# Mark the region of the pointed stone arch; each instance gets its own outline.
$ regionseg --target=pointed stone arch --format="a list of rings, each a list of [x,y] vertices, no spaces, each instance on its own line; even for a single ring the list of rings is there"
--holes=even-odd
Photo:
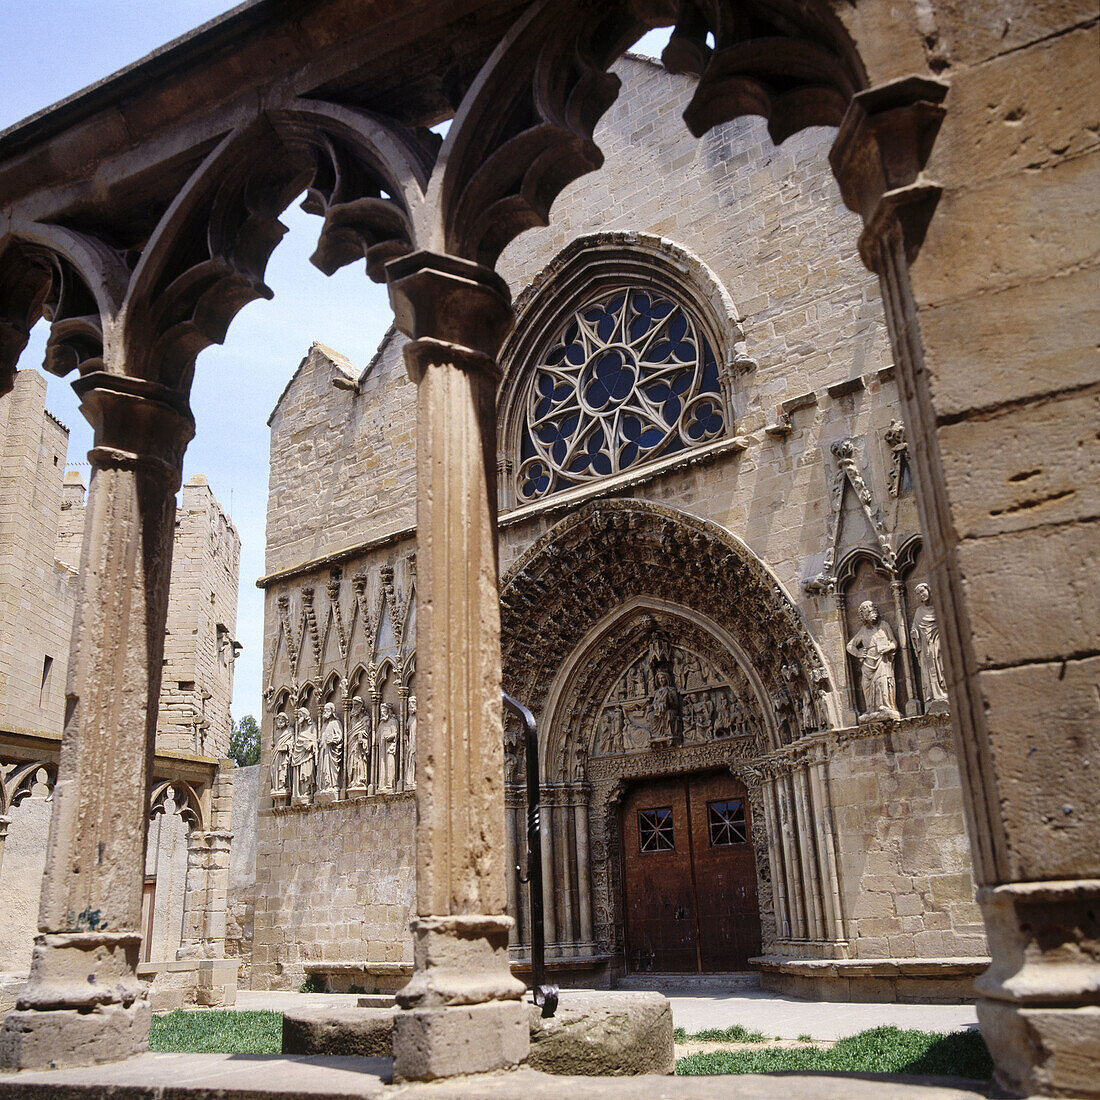
[[[780,696],[785,690],[799,700],[807,691],[813,703],[815,728],[833,726],[836,712],[830,672],[793,601],[771,571],[741,540],[714,524],[653,502],[618,499],[594,502],[561,521],[524,553],[509,571],[502,586],[502,650],[505,688],[541,716],[560,671],[588,637],[631,600],[650,600],[677,607],[717,626],[738,648],[746,665],[751,667],[766,698]]]

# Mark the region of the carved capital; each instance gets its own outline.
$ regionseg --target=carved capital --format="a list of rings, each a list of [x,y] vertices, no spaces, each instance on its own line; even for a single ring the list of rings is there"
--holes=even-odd
[[[405,352],[411,378],[418,381],[427,365],[442,358],[467,369],[478,369],[497,374],[496,356],[513,323],[510,293],[504,280],[491,269],[455,256],[420,251],[393,261],[385,266],[396,326],[414,341]]]
[[[830,161],[847,207],[862,216],[865,227],[859,242],[860,255],[869,270],[879,271],[879,244],[895,223],[900,229],[907,259],[911,262],[918,252],[942,190],[942,186],[921,176],[946,111],[943,102],[949,87],[943,82],[925,77],[911,76],[860,92],[852,98],[831,151]]]
[[[73,388],[81,399],[81,411],[94,429],[94,446],[88,457],[95,468],[132,468],[163,477],[175,489],[180,485],[184,450],[194,434],[195,424],[185,398],[177,392],[153,382],[126,376],[118,376],[96,371],[74,382]]]

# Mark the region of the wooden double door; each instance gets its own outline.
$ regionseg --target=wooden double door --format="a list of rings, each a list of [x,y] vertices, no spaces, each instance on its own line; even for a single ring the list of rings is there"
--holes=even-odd
[[[651,780],[633,788],[624,800],[622,825],[624,905],[627,964],[631,971],[682,972],[747,971],[749,958],[761,952],[761,934],[749,802],[745,788],[728,773]]]

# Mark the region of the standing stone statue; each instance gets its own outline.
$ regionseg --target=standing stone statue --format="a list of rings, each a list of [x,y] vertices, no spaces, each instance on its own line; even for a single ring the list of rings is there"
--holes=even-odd
[[[366,793],[369,778],[370,750],[370,717],[363,700],[359,695],[352,698],[349,720],[347,771],[348,791],[355,793]]]
[[[271,773],[272,796],[286,796],[288,788],[288,776],[291,750],[294,739],[294,730],[290,725],[286,714],[280,710],[274,717],[273,750],[270,775]]]
[[[734,718],[731,708],[729,695],[724,690],[717,693],[717,709],[714,724],[714,734],[716,738],[722,738],[730,736],[733,732]]]
[[[339,789],[341,765],[343,754],[343,726],[336,713],[335,703],[325,702],[322,713],[318,756],[317,787],[319,792],[335,791]]]
[[[656,673],[656,684],[649,708],[651,721],[650,733],[651,741],[675,744],[680,742],[682,731],[681,700],[676,690],[672,685],[671,675],[667,669],[659,668]]]
[[[896,688],[893,659],[897,644],[889,625],[880,619],[877,608],[872,601],[864,601],[859,607],[858,612],[863,625],[847,646],[847,651],[859,661],[861,670],[861,682],[865,711],[859,715],[861,721],[883,718],[900,718],[896,703]]]
[[[408,716],[406,725],[403,761],[403,783],[406,790],[415,789],[415,762],[417,727],[417,700],[415,695],[410,695],[408,701]]]
[[[389,703],[381,702],[378,730],[378,738],[380,757],[380,791],[390,792],[394,791],[396,757],[399,735],[398,722]]]
[[[930,586],[922,581],[915,586],[914,592],[921,605],[914,615],[911,623],[910,636],[920,671],[922,696],[925,704],[925,713],[942,713],[948,710],[948,699],[939,628],[931,601]]]
[[[291,784],[291,801],[295,804],[308,803],[311,797],[316,767],[318,747],[316,726],[307,707],[300,707],[296,713],[296,728],[290,758]]]

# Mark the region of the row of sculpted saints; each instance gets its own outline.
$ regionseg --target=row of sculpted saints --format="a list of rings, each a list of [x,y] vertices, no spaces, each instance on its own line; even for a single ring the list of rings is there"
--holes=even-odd
[[[272,796],[289,797],[292,804],[303,804],[314,794],[339,792],[345,745],[343,724],[337,714],[335,702],[329,701],[323,705],[319,732],[307,707],[297,708],[293,727],[284,711],[278,711],[274,717],[273,752],[271,767]],[[402,746],[399,722],[390,703],[380,702],[376,742],[372,735],[371,715],[362,698],[356,695],[351,701],[348,726],[346,772],[347,790],[352,793],[366,793],[369,789],[373,751],[378,751],[379,792],[396,791],[397,763],[400,752],[405,790],[414,786],[417,721],[416,697],[410,695],[404,741]]]

